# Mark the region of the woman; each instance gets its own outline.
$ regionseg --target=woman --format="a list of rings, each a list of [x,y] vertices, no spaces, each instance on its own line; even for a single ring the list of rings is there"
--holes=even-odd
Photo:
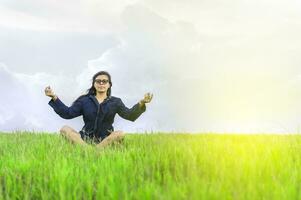
[[[98,147],[102,148],[113,142],[119,141],[124,138],[124,133],[121,131],[114,131],[113,124],[116,113],[123,118],[134,122],[146,109],[145,104],[150,102],[154,94],[146,93],[143,99],[141,100],[130,109],[126,107],[120,98],[111,95],[111,88],[112,86],[111,77],[109,73],[105,71],[100,71],[93,76],[92,81],[92,86],[87,90],[87,94],[81,96],[76,99],[70,107],[67,107],[55,94],[49,86],[45,88],[45,94],[52,98],[48,103],[58,115],[65,119],[71,119],[83,115],[83,119],[85,124],[79,133],[72,128],[66,125],[61,128],[60,132],[65,138],[74,143],[83,145],[87,145],[87,143],[94,143]]]

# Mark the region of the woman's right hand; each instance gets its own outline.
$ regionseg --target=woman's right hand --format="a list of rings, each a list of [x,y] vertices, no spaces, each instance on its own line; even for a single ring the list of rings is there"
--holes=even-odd
[[[57,97],[50,87],[51,86],[47,86],[45,89],[45,95],[50,97],[55,100]]]

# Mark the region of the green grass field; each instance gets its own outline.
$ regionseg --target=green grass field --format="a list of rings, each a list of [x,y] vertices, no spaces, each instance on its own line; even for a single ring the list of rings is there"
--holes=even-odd
[[[92,145],[87,148],[70,144],[57,134],[42,134],[21,132],[12,134],[0,134],[0,199],[123,199],[219,199],[248,199],[252,200],[259,199],[301,199],[301,136],[297,135],[229,135],[205,134],[128,134],[122,145],[111,146],[102,151],[98,151]]]

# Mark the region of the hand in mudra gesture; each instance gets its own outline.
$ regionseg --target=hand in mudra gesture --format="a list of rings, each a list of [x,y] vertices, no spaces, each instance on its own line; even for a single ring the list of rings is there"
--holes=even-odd
[[[45,89],[45,95],[51,97],[52,98],[56,98],[56,96],[52,89],[51,90],[50,86],[47,86]]]
[[[144,96],[144,97],[140,102],[145,104],[146,103],[152,102],[151,101],[153,96],[154,95],[150,93],[146,93]]]

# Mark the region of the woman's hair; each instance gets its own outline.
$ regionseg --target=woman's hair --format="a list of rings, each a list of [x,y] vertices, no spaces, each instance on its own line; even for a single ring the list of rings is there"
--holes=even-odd
[[[74,105],[74,102],[75,102],[81,98],[85,96],[94,95],[96,95],[96,90],[94,86],[95,80],[97,76],[102,75],[106,75],[108,78],[110,86],[107,91],[107,96],[111,96],[111,89],[112,85],[111,76],[107,71],[101,71],[97,72],[97,73],[93,75],[92,82],[92,86],[85,92],[87,93],[80,96],[73,102]]]

